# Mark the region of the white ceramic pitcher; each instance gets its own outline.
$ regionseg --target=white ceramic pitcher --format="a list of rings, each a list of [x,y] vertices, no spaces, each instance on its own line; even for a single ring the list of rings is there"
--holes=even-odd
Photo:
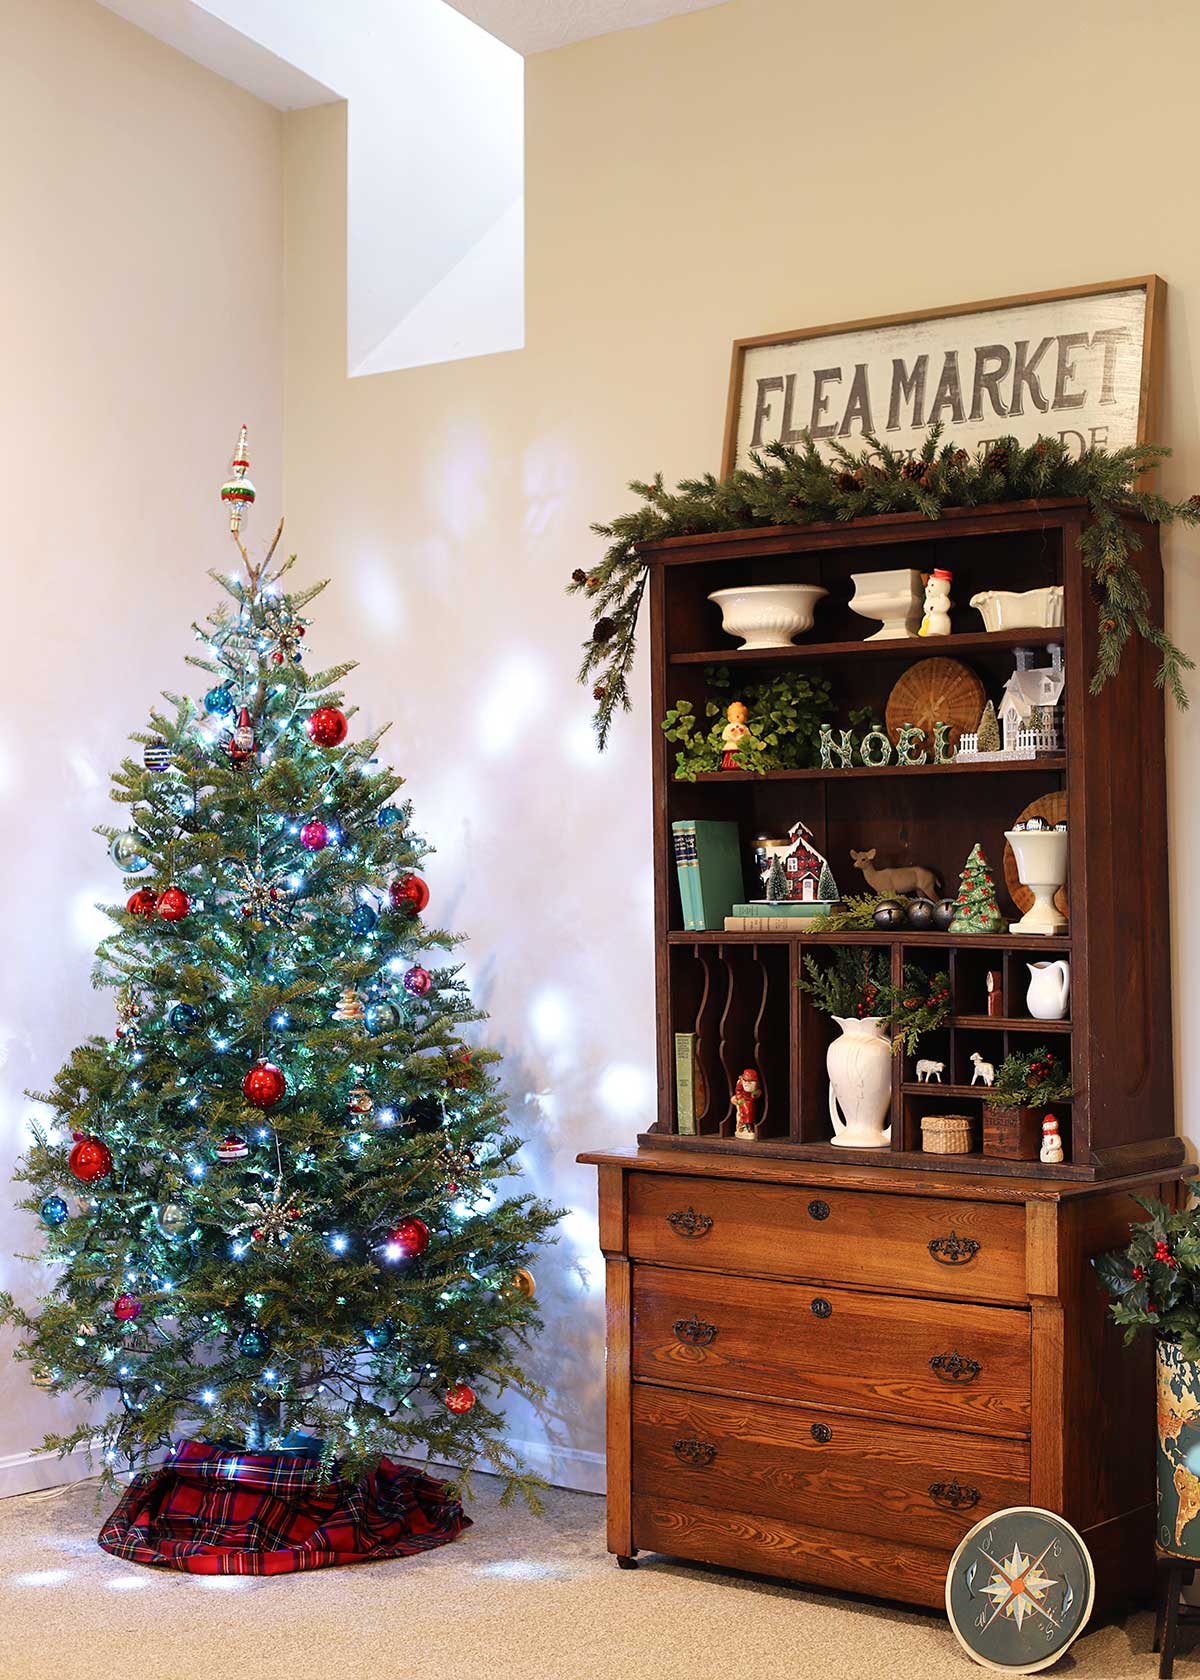
[[[1067,1015],[1070,987],[1070,967],[1068,961],[1062,959],[1053,962],[1043,961],[1026,964],[1031,976],[1026,997],[1030,1016],[1040,1020],[1061,1020]]]
[[[885,1148],[890,1143],[891,1127],[883,1124],[890,1105],[893,1053],[889,1040],[880,1032],[880,1017],[833,1017],[843,1035],[834,1041],[826,1054],[829,1079],[829,1105],[834,1145],[852,1148]]]

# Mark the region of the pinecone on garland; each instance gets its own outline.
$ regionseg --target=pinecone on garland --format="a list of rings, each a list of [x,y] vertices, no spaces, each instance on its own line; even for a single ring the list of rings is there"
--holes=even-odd
[[[587,573],[581,568],[575,568],[571,574],[571,579],[574,584],[581,586],[587,582]]]
[[[835,481],[838,489],[847,494],[853,494],[859,492],[863,486],[858,473],[849,471],[838,473]]]
[[[1002,473],[1007,472],[1010,462],[1009,452],[1006,447],[998,446],[993,446],[985,452],[983,463],[985,470]]]
[[[601,617],[595,622],[592,633],[592,641],[597,644],[603,645],[612,639],[616,632],[617,626],[614,620],[608,617]]]
[[[921,481],[925,475],[926,463],[920,457],[911,457],[904,462],[901,469],[901,476],[908,481]]]
[[[585,577],[585,586],[588,593],[593,594],[599,589],[601,580],[597,575],[592,574]]]
[[[608,690],[605,684],[597,684],[593,690],[593,699],[598,702],[602,702],[606,698]]]

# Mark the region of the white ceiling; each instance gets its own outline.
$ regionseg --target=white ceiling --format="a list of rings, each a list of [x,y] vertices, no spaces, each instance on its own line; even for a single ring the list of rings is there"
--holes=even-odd
[[[446,0],[449,4],[524,56],[595,36],[660,21],[669,17],[724,4],[727,0]]]

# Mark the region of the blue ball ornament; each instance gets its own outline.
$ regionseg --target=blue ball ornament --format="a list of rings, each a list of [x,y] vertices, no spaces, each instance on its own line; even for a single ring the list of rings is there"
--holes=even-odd
[[[350,917],[350,926],[356,934],[365,935],[371,933],[378,924],[378,914],[373,907],[365,903],[360,903],[354,910]]]
[[[180,1002],[173,1006],[169,1013],[168,1020],[173,1030],[181,1034],[189,1034],[200,1024],[201,1016],[199,1009],[188,1003]]]
[[[229,714],[234,708],[234,698],[228,686],[215,686],[205,694],[204,703],[206,711],[212,715],[221,716]]]
[[[239,1352],[246,1357],[263,1357],[269,1352],[270,1342],[267,1333],[260,1325],[250,1325],[241,1332],[238,1339]]]
[[[379,1324],[368,1327],[364,1332],[364,1339],[371,1350],[380,1351],[385,1349],[392,1343],[394,1331],[391,1324],[385,1321]]]
[[[377,826],[382,829],[386,829],[403,821],[403,814],[401,809],[388,805],[381,808],[377,816]]]
[[[127,831],[115,836],[110,845],[109,854],[112,861],[124,874],[136,874],[148,868],[150,860],[144,855],[143,848],[145,844],[143,837],[132,831]]]
[[[40,1216],[42,1220],[48,1227],[53,1228],[60,1226],[69,1218],[69,1212],[68,1205],[62,1197],[55,1195],[46,1198],[42,1203],[40,1209]]]
[[[401,1017],[396,1005],[386,1000],[378,1000],[368,1005],[365,1012],[364,1021],[368,1034],[377,1035],[393,1030],[399,1025]]]

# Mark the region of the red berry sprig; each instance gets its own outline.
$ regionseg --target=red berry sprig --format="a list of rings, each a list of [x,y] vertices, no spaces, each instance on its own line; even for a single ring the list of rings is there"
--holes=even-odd
[[[1179,1264],[1178,1259],[1172,1255],[1166,1241],[1158,1239],[1156,1245],[1154,1260],[1172,1269],[1177,1269]]]

